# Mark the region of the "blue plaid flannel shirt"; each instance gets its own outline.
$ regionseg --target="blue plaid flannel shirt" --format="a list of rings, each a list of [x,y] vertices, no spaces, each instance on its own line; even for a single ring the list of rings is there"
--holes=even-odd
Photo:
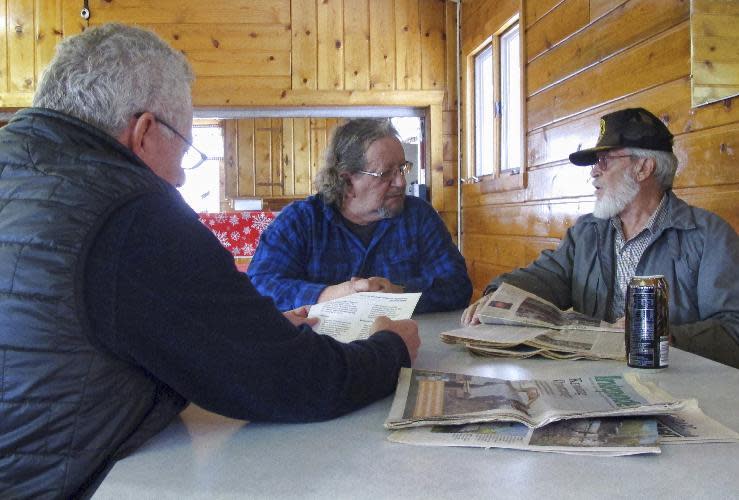
[[[407,195],[403,212],[398,216],[380,221],[369,245],[365,247],[361,240],[345,226],[339,213],[331,206],[324,205],[321,196],[317,195],[288,205],[265,230],[247,272],[253,284],[261,294],[272,297],[280,310],[288,310],[305,305],[313,305],[325,287],[346,281],[353,277],[383,276],[396,284],[404,286],[406,292],[423,292],[415,312],[419,313],[460,309],[468,305],[472,290],[465,263],[438,214],[427,202]]]

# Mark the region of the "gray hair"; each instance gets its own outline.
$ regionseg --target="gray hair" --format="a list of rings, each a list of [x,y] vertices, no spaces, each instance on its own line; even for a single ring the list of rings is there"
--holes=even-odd
[[[155,33],[141,28],[112,23],[89,29],[80,34],[63,40],[58,46],[55,56],[44,72],[33,100],[33,106],[52,109],[76,117],[117,137],[125,129],[131,117],[137,112],[150,111],[174,126],[186,128],[183,117],[192,114],[191,84],[195,76],[184,55],[172,48]]]
[[[638,148],[625,148],[626,152],[633,157],[640,158],[651,158],[655,160],[655,167],[654,176],[663,191],[666,191],[672,188],[672,186],[678,163],[677,157],[672,152],[653,150]]]
[[[386,137],[398,138],[399,134],[389,119],[370,119],[365,118],[351,120],[336,128],[326,151],[323,164],[317,173],[314,182],[315,189],[324,199],[327,204],[334,204],[341,208],[346,187],[345,181],[339,175],[344,172],[352,174],[365,168],[367,160],[365,154],[370,145],[376,140]]]

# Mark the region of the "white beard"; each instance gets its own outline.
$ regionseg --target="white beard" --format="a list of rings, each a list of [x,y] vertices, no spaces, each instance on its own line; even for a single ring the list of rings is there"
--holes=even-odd
[[[611,185],[607,186],[600,186],[604,191],[602,197],[595,202],[593,213],[595,217],[603,219],[609,219],[617,215],[623,211],[627,205],[631,203],[639,192],[639,184],[631,173],[630,169],[625,169],[621,179],[614,179]],[[594,185],[598,182],[595,180]]]

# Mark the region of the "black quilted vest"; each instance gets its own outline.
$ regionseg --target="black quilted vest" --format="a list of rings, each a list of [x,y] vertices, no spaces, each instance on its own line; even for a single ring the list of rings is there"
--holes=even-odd
[[[170,197],[177,193],[111,136],[72,117],[49,110],[34,108],[18,112],[7,126],[0,130],[0,498],[67,498],[88,494],[116,459],[129,452],[166,425],[184,407],[185,400],[138,368],[105,352],[90,340],[82,289],[86,255],[100,227],[114,210],[136,197],[156,191]]]

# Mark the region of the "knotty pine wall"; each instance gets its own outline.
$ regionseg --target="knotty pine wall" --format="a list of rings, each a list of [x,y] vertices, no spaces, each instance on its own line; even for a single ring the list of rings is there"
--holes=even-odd
[[[588,169],[569,165],[567,154],[594,144],[598,136],[600,115],[625,107],[646,107],[666,121],[675,138],[675,150],[681,165],[674,185],[676,194],[692,204],[717,212],[739,230],[739,100],[735,98],[691,109],[689,0],[522,0],[470,0],[461,4],[462,50],[464,57],[519,9],[523,19],[526,66],[525,70],[527,170],[524,189],[490,193],[485,182],[463,185],[462,206],[463,249],[477,297],[491,277],[531,262],[543,248],[554,248],[567,229],[580,215],[591,212],[593,201]],[[470,169],[471,162],[465,157],[464,168]],[[471,131],[463,130],[463,141]],[[463,107],[470,104],[463,97]]]
[[[456,234],[456,111],[455,46],[456,4],[442,0],[219,0],[211,3],[200,0],[88,0],[91,16],[88,23],[79,17],[83,0],[0,0],[0,11],[7,21],[0,26],[0,62],[0,108],[28,107],[41,69],[48,62],[62,33],[70,35],[90,26],[112,21],[142,25],[157,32],[172,45],[186,54],[197,75],[193,91],[195,105],[201,107],[231,108],[235,107],[366,106],[386,105],[422,107],[427,117],[427,175],[433,203]],[[227,170],[226,193],[239,193],[252,182],[264,196],[305,195],[313,166],[276,164],[270,158],[270,167],[236,164],[236,172]],[[267,137],[258,131],[282,129],[265,148],[283,161],[286,156],[275,154],[282,149],[302,153],[304,144],[289,145],[291,124],[255,121],[253,127],[245,127],[255,139]],[[246,139],[236,137],[236,142],[245,151]],[[241,128],[238,124],[227,127],[230,135]],[[317,152],[310,150],[311,165]],[[298,124],[298,138],[305,139]],[[306,161],[297,153],[295,161]]]

